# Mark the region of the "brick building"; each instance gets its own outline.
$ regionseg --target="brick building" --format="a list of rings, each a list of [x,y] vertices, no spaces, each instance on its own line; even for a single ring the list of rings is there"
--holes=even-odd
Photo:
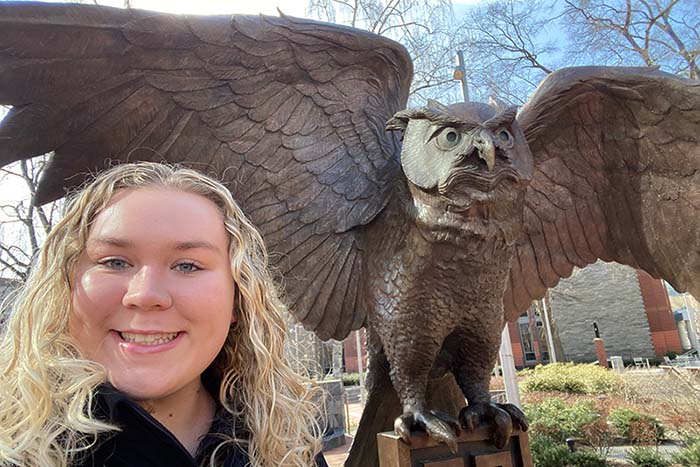
[[[362,357],[362,365],[363,371],[367,371],[368,358],[367,349],[367,336],[365,328],[352,332],[343,342],[344,366],[345,372],[350,373],[358,372],[357,341],[358,333],[360,340],[360,350]]]
[[[581,362],[589,362],[597,360],[592,340],[594,336],[593,323],[597,323],[609,356],[620,356],[625,360],[631,360],[636,357],[662,357],[670,352],[680,353],[684,351],[664,283],[651,277],[646,273],[613,263],[598,262],[584,269],[576,270],[572,277],[564,280],[550,292],[548,303],[551,311],[553,339],[558,360]],[[516,366],[521,367],[550,362],[542,310],[534,306],[516,322],[510,323],[509,327]]]

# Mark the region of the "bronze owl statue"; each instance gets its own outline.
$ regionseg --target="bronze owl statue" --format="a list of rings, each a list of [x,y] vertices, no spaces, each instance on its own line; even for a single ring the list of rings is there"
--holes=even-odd
[[[484,422],[493,425],[495,444],[504,444],[513,425],[527,426],[517,407],[491,403],[487,387],[504,325],[574,270],[601,259],[634,266],[700,298],[700,83],[650,69],[589,67],[563,69],[549,75],[522,109],[497,109],[478,103],[444,106],[432,101],[422,108],[405,110],[413,66],[404,48],[391,40],[351,28],[286,17],[185,16],[93,6],[0,2],[0,104],[13,106],[0,127],[0,165],[54,151],[37,194],[39,202],[51,201],[113,161],[155,160],[183,163],[219,176],[262,232],[294,316],[322,339],[344,339],[350,331],[367,326],[371,356],[368,403],[347,465],[376,465],[375,432],[393,428],[410,442],[410,429],[422,428],[439,441],[454,444],[457,431]],[[441,394],[466,407],[445,414],[434,410]]]

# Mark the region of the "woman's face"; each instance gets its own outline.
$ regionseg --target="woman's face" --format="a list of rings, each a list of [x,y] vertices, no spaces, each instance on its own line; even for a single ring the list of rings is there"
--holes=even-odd
[[[90,230],[85,250],[79,259],[72,289],[72,305],[69,322],[70,332],[86,357],[103,365],[107,369],[109,381],[118,389],[138,400],[163,398],[200,383],[200,375],[214,359],[224,344],[233,318],[234,288],[228,251],[228,236],[223,223],[223,216],[214,203],[201,196],[178,190],[155,188],[120,190],[95,220]]]

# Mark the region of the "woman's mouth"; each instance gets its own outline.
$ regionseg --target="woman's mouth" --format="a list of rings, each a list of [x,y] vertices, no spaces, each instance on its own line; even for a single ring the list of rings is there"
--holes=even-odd
[[[147,334],[124,332],[119,332],[120,337],[127,342],[145,345],[159,345],[167,343],[173,340],[178,336],[179,332],[167,333],[151,333]]]

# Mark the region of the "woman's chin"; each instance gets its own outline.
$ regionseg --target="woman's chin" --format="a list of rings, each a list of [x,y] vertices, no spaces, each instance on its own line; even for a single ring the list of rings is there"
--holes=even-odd
[[[110,374],[109,381],[116,389],[137,401],[163,399],[178,391],[177,385],[170,383],[162,377],[156,376],[151,373],[142,375],[137,371],[132,372],[128,375]]]

